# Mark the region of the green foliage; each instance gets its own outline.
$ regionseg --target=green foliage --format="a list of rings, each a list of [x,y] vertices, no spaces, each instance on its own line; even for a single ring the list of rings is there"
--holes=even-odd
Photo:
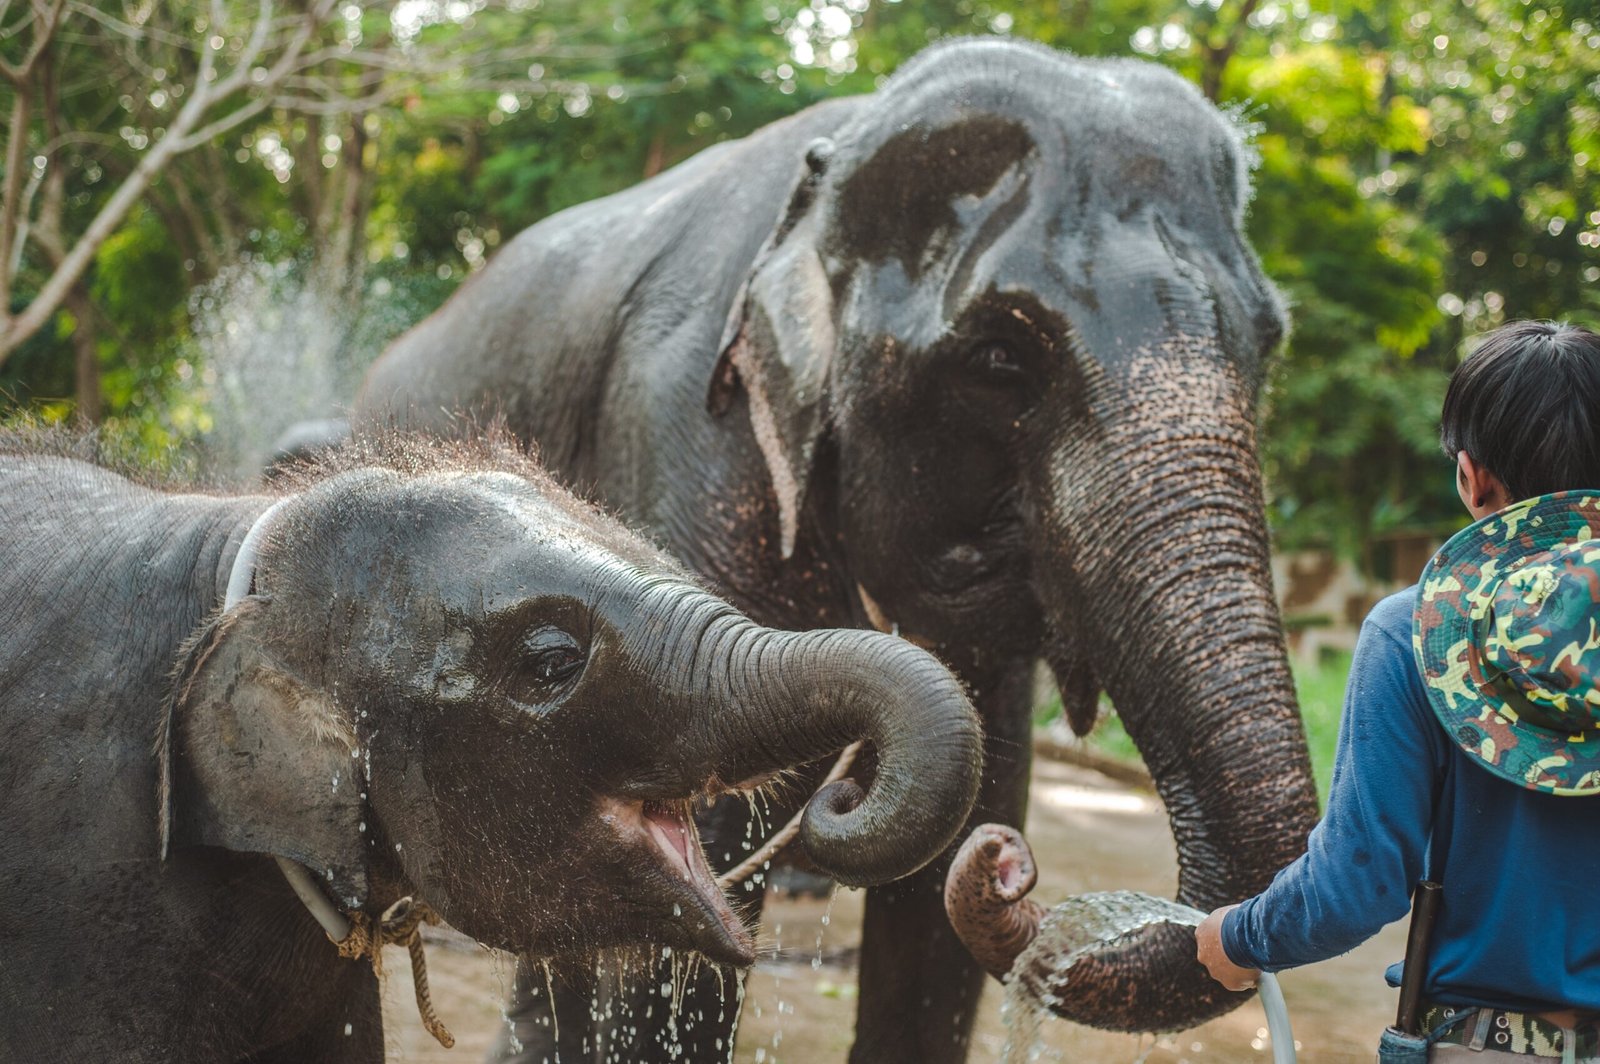
[[[1285,130],[1301,149],[1315,145],[1327,159],[1365,158],[1375,149],[1394,151],[1419,151],[1425,146],[1428,133],[1428,113],[1404,98],[1385,99],[1384,67],[1363,54],[1329,43],[1318,43],[1279,57],[1266,56],[1234,62],[1224,88],[1225,96],[1250,99],[1263,103],[1269,128]]]
[[[1316,664],[1294,664],[1293,671],[1295,686],[1320,802],[1325,805],[1331,781],[1339,727],[1351,662],[1350,654],[1339,653],[1328,656]],[[1132,763],[1141,762],[1138,751],[1109,704],[1087,741],[1099,752],[1116,759]],[[1035,708],[1035,724],[1046,724],[1061,714],[1061,702],[1057,699]]]
[[[1400,527],[1451,529],[1460,519],[1447,460],[1438,453],[1435,424],[1446,378],[1466,338],[1509,318],[1581,314],[1585,305],[1577,278],[1600,279],[1600,214],[1593,218],[1592,248],[1576,231],[1598,156],[1577,149],[1572,131],[1591,128],[1599,67],[1592,25],[1568,13],[1511,0],[1402,5],[1350,0],[1296,20],[1272,3],[1261,7],[1263,35],[1243,41],[1222,82],[1222,98],[1245,102],[1263,129],[1257,140],[1262,160],[1249,231],[1267,270],[1291,300],[1295,330],[1274,373],[1265,415],[1264,456],[1272,521],[1283,546],[1330,545],[1359,560],[1372,537]],[[1532,68],[1548,72],[1536,82],[1522,77]]]
[[[363,4],[337,31],[370,51],[425,46],[454,59],[422,71],[394,64],[386,104],[358,117],[269,110],[176,165],[98,253],[90,281],[107,413],[149,452],[212,430],[202,397],[208,353],[196,349],[194,290],[244,256],[316,266],[342,240],[351,263],[326,283],[351,305],[339,338],[346,362],[368,360],[389,336],[432,309],[506,239],[554,211],[625,188],[722,140],[740,136],[830,95],[868,91],[929,41],[955,34],[1010,33],[1088,55],[1141,57],[1173,67],[1253,126],[1258,165],[1249,237],[1290,303],[1294,330],[1272,374],[1263,415],[1263,455],[1273,527],[1283,546],[1330,545],[1359,560],[1372,537],[1400,527],[1448,527],[1460,518],[1434,428],[1444,380],[1471,336],[1508,318],[1600,314],[1600,12],[1590,3],[1507,0],[1258,0],[925,0],[499,0],[440,6],[405,45],[386,4]],[[139,157],[135,142],[164,121],[153,87],[127,92],[128,76],[105,77],[117,56],[76,35],[61,58],[63,105],[75,136],[57,160],[66,165],[65,227],[82,227]],[[75,319],[65,312],[0,368],[0,402],[66,417],[72,408]],[[521,64],[483,67],[483,54],[526,48]],[[45,276],[30,248],[17,299]],[[180,26],[200,9],[189,3],[158,9]],[[381,313],[356,309],[361,300],[380,299]],[[165,84],[189,78],[179,61]]]
[[[148,348],[170,340],[183,326],[188,284],[182,260],[159,219],[150,211],[139,211],[100,247],[96,256],[91,295],[117,327],[121,338],[127,345]]]
[[[1434,300],[1442,278],[1436,244],[1390,204],[1364,199],[1345,160],[1309,157],[1292,149],[1284,135],[1267,131],[1256,140],[1262,157],[1249,231],[1266,268],[1290,302],[1294,333],[1273,370],[1266,406],[1263,461],[1270,487],[1269,508],[1280,544],[1288,549],[1327,544],[1358,558],[1367,539],[1395,528],[1449,518],[1453,512],[1446,464],[1437,450],[1436,427],[1446,374],[1436,353],[1421,352],[1444,319]]]
[[[55,415],[56,421],[70,410],[74,384],[74,361],[69,338],[76,324],[65,311],[58,313],[50,324],[21,345],[0,368],[0,421],[33,408],[43,416],[50,416],[45,408],[60,408]],[[13,302],[13,311],[19,311],[24,304],[20,299]]]
[[[1320,801],[1325,804],[1331,781],[1339,728],[1351,663],[1350,654],[1339,653],[1325,658],[1315,665],[1296,666],[1294,670],[1295,683]]]
[[[580,83],[554,78],[540,65],[540,78],[518,91],[419,98],[401,122],[385,125],[382,171],[374,220],[381,228],[379,247],[403,246],[419,265],[461,272],[463,251],[479,239],[489,246],[558,210],[624,189],[718,141],[741,136],[820,99],[840,77],[822,69],[797,69],[781,31],[809,8],[789,0],[781,5],[740,0],[680,0],[674,3],[615,3],[587,14],[566,13],[595,23],[583,37],[603,58],[590,65]],[[529,33],[527,26],[509,21],[506,32]]]

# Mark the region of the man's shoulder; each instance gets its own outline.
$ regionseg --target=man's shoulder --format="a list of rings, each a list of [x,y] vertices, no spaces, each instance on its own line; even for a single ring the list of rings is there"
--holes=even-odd
[[[1413,649],[1412,632],[1419,591],[1414,585],[1381,600],[1368,614],[1363,629],[1357,663],[1363,687],[1383,691],[1382,705],[1366,705],[1367,712],[1376,712],[1387,727],[1398,728],[1407,735],[1443,736],[1429,709],[1424,681]],[[1346,706],[1360,709],[1363,703],[1357,698]],[[1357,684],[1356,672],[1353,668],[1351,684]]]
[[[1381,600],[1369,613],[1364,624],[1384,633],[1406,647],[1410,647],[1413,620],[1418,598],[1418,585],[1413,585]]]

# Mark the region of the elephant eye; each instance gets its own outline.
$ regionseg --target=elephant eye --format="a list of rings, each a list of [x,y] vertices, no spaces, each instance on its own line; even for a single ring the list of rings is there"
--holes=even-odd
[[[542,683],[555,684],[570,678],[583,666],[585,659],[583,648],[571,635],[559,629],[546,626],[533,631],[522,642],[522,658],[525,668]]]
[[[996,375],[1005,375],[1020,374],[1024,371],[1020,358],[1010,346],[997,342],[990,342],[980,346],[978,350],[978,362],[981,368]]]

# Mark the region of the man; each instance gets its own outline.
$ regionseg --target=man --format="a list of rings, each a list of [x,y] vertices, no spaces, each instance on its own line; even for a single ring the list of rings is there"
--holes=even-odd
[[[1440,1031],[1430,1061],[1510,1061],[1535,1057],[1600,1061],[1600,914],[1600,798],[1600,701],[1600,336],[1579,326],[1519,321],[1492,332],[1452,376],[1442,412],[1441,443],[1457,464],[1457,490],[1476,523],[1454,536],[1429,563],[1420,585],[1383,600],[1366,619],[1352,665],[1328,807],[1304,854],[1256,898],[1212,912],[1197,932],[1199,958],[1215,978],[1234,990],[1253,985],[1259,970],[1279,971],[1344,953],[1408,911],[1411,886],[1424,877],[1443,882],[1443,899],[1424,983],[1424,1027]]]

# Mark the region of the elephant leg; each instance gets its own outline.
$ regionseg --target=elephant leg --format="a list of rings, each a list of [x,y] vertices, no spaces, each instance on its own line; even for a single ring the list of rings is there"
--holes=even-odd
[[[592,981],[583,974],[569,972],[547,978],[545,969],[520,956],[517,961],[514,980],[498,1039],[486,1056],[485,1061],[498,1061],[504,1064],[538,1064],[559,1059],[579,1064],[596,1058],[584,1046],[592,1041],[589,1029],[589,1008],[593,995]]]
[[[547,976],[542,968],[520,958],[507,1011],[507,1025],[485,1060],[509,1064],[584,1064],[614,1061],[711,1064],[730,1060],[742,999],[739,973],[703,962],[694,965],[657,956],[654,960],[618,973],[609,969]],[[759,829],[752,827],[748,803],[742,798],[721,801],[696,819],[710,864],[719,872],[737,862],[762,839]],[[746,923],[757,922],[764,902],[764,884],[756,883],[749,891],[737,886],[733,896]],[[783,810],[785,820],[794,810]]]
[[[251,1055],[247,1059],[248,1064],[319,1064],[323,1062],[347,1064],[382,1064],[385,1058],[385,1042],[380,992],[377,977],[365,961],[338,961],[338,976],[332,985],[324,984],[319,988],[307,987],[306,1006],[319,1006],[317,1018],[292,1040]]]
[[[952,855],[974,825],[993,821],[1021,828],[1025,816],[1031,752],[1032,669],[1020,664],[981,686],[974,684],[974,698],[986,726],[984,784],[971,819],[948,853],[913,876],[868,892],[862,939],[856,1033],[850,1064],[878,1064],[901,1061],[911,1064],[958,1064],[966,1059],[985,972],[958,939],[945,914],[942,889]]]

